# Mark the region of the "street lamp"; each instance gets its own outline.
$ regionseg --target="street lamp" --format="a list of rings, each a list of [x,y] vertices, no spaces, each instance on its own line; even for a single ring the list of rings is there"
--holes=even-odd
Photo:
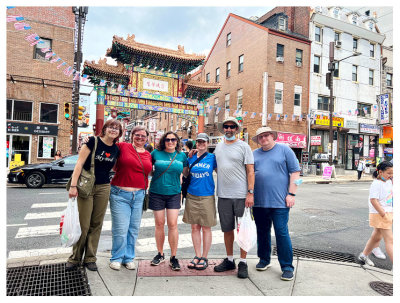
[[[330,114],[329,131],[329,144],[328,148],[329,158],[329,165],[333,164],[332,158],[333,150],[333,101],[334,103],[333,96],[333,73],[335,69],[335,63],[339,63],[339,62],[349,58],[352,57],[361,55],[361,53],[360,52],[356,52],[349,56],[341,59],[339,60],[335,60],[334,57],[334,52],[335,42],[330,42],[329,55],[329,60],[328,69],[330,73],[329,74],[329,83],[330,95],[329,110]]]

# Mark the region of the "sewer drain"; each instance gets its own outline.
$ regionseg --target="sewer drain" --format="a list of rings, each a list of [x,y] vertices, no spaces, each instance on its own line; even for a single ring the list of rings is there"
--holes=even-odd
[[[65,263],[58,264],[53,264],[38,266],[33,266],[9,268],[7,270],[7,296],[90,296],[91,292],[85,270],[82,268],[69,272],[65,271]]]
[[[313,259],[317,259],[334,261],[352,263],[357,263],[354,255],[343,253],[336,252],[316,251],[301,249],[293,248],[293,255],[296,257],[300,257]],[[277,249],[275,245],[273,248],[273,255],[277,255]]]
[[[393,284],[379,281],[374,281],[369,283],[370,287],[374,290],[380,294],[384,296],[393,296]]]

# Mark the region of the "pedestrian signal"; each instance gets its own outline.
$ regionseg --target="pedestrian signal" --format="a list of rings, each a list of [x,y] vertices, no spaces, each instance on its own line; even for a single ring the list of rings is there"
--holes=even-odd
[[[65,103],[64,106],[64,117],[68,120],[70,119],[71,115],[71,103],[67,102],[69,103]]]

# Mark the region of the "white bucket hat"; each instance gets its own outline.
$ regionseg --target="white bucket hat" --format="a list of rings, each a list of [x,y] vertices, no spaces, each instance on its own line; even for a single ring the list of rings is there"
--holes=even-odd
[[[269,132],[273,133],[274,139],[275,141],[277,137],[277,132],[272,130],[270,127],[262,126],[264,127],[262,127],[258,129],[257,128],[256,135],[251,139],[256,143],[258,143],[258,135],[262,134],[263,133]]]
[[[228,122],[232,122],[236,124],[238,128],[238,133],[241,129],[241,127],[238,121],[235,117],[229,117],[222,122],[223,123],[218,123],[218,129],[221,133],[225,133],[223,126],[224,124]]]

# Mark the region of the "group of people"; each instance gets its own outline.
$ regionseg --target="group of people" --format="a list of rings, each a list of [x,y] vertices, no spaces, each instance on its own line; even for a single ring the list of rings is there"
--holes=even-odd
[[[172,270],[181,270],[177,254],[179,237],[178,228],[178,216],[182,201],[181,192],[181,177],[190,178],[187,190],[183,222],[191,225],[191,233],[195,255],[188,265],[190,269],[203,270],[208,267],[208,255],[212,242],[211,228],[217,224],[216,214],[218,209],[219,222],[223,233],[227,257],[213,269],[218,272],[237,269],[233,255],[234,241],[234,230],[239,218],[243,216],[245,208],[252,208],[257,231],[257,252],[259,260],[255,270],[264,271],[271,265],[271,227],[274,223],[278,259],[282,271],[281,280],[292,280],[294,271],[292,246],[288,228],[289,213],[295,202],[297,186],[295,181],[300,178],[300,165],[294,153],[288,146],[275,142],[278,133],[267,126],[259,128],[252,140],[262,147],[252,151],[248,144],[236,137],[242,128],[235,117],[229,117],[217,126],[225,138],[216,146],[214,153],[208,153],[209,137],[204,133],[197,134],[196,147],[183,153],[179,136],[171,131],[165,133],[160,139],[158,146],[150,153],[145,148],[149,134],[143,126],[132,128],[131,143],[118,142],[122,134],[122,127],[118,120],[110,119],[103,126],[95,152],[95,184],[89,198],[80,198],[76,186],[82,169],[89,170],[95,140],[92,136],[82,147],[72,177],[69,197],[77,197],[80,223],[82,232],[80,240],[73,246],[73,252],[66,265],[67,270],[73,270],[81,262],[90,270],[97,270],[96,254],[104,217],[109,199],[112,221],[112,244],[110,268],[118,270],[123,266],[129,269],[135,269],[135,247],[139,232],[142,212],[150,175],[152,176],[148,191],[149,209],[153,211],[155,223],[155,240],[158,253],[150,263],[155,267],[165,262],[164,246],[165,236],[164,228],[166,223],[168,230],[168,241],[171,253],[169,264]],[[241,249],[237,275],[241,278],[248,278],[247,252]],[[217,207],[216,207],[213,171],[217,172]],[[112,167],[116,175],[109,182],[109,172]],[[378,233],[387,240],[386,234]]]

